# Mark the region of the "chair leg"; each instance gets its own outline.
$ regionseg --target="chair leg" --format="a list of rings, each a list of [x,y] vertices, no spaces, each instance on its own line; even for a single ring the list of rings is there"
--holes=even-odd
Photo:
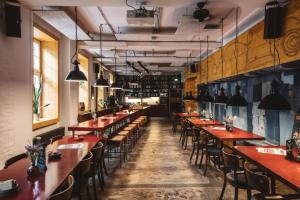
[[[105,159],[103,159],[102,164],[103,164],[103,168],[106,176],[108,176],[108,172],[106,166]]]
[[[249,189],[247,189],[247,200],[251,200],[251,190]]]
[[[195,167],[197,165],[199,156],[200,148],[198,143],[197,145],[196,156],[195,163]]]
[[[207,170],[208,164],[210,157],[209,153],[206,153],[206,157],[205,168],[203,176],[204,175],[205,177]]]
[[[199,166],[199,170],[201,168],[203,160],[204,154],[204,152],[202,148],[200,161]]]
[[[235,187],[235,193],[234,200],[238,200],[238,187]]]
[[[194,141],[192,152],[190,158],[190,162],[192,160],[195,150],[196,143]]]
[[[221,194],[219,198],[219,200],[222,200],[223,198],[226,187],[227,181],[226,175],[224,172],[224,180],[222,189]]]
[[[184,149],[186,150],[187,149],[188,137],[186,134],[185,147]]]
[[[94,193],[94,198],[97,199],[97,193],[96,186],[95,173],[93,173],[92,180],[93,187]]]

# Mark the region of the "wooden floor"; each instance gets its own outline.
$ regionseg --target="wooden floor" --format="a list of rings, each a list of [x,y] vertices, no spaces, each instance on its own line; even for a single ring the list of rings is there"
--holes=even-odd
[[[222,173],[216,169],[210,168],[209,169],[206,177],[202,176],[202,170],[198,169],[193,163],[190,163],[189,158],[192,146],[188,146],[187,150],[182,149],[178,142],[179,134],[174,135],[171,130],[171,126],[168,120],[164,119],[156,119],[152,118],[143,135],[136,146],[133,152],[129,154],[128,162],[122,168],[118,168],[116,163],[112,162],[108,164],[110,166],[109,175],[106,180],[105,191],[101,192],[98,188],[98,196],[105,200],[112,200],[116,199],[129,200],[143,200],[147,199],[160,200],[169,200],[173,199],[179,200],[183,199],[196,200],[214,200],[218,199],[220,194],[223,180]],[[229,200],[233,199],[233,188],[228,184],[224,198]],[[239,200],[246,199],[246,192],[240,189]]]

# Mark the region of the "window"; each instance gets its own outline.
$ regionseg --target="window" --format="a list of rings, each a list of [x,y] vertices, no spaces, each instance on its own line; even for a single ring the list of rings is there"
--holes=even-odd
[[[59,120],[59,95],[58,72],[58,51],[59,47],[58,44],[58,40],[37,28],[34,26],[33,53],[33,129],[37,129],[57,123]]]
[[[89,88],[87,80],[86,82],[80,82],[79,85],[79,112],[82,112],[87,111],[90,109],[89,106]],[[84,56],[81,54],[79,54],[78,57],[78,59],[80,63],[80,69],[85,75],[88,79],[88,58]]]

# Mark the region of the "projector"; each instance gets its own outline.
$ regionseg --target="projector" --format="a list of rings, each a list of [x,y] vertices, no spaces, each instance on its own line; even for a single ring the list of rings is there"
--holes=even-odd
[[[154,18],[155,14],[155,11],[147,10],[144,8],[138,8],[140,9],[131,10],[127,10],[127,23],[130,25],[145,25],[149,26],[150,25],[154,26],[155,22]]]

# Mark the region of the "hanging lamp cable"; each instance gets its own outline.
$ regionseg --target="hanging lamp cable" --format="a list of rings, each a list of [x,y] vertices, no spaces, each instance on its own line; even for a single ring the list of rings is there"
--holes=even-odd
[[[75,6],[75,52],[71,59],[71,63],[72,62],[74,57],[76,56],[76,61],[78,58],[78,43],[77,28],[78,23],[77,10],[77,6]]]

